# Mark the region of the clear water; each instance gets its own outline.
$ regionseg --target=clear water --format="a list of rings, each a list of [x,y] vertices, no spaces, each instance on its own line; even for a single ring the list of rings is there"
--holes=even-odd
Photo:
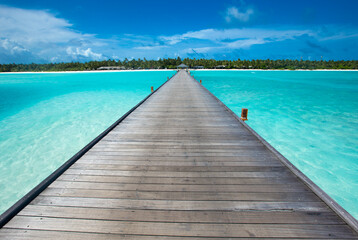
[[[90,73],[44,73],[22,74],[0,74],[0,214],[8,208],[98,135],[150,93],[150,86],[158,87],[166,80],[167,76],[173,76],[174,71],[157,71],[153,72],[120,72]]]
[[[240,117],[242,106],[249,109],[247,123],[305,174],[356,218],[358,218],[358,72],[351,71],[234,71],[197,71],[193,73],[197,80],[202,79],[205,86]]]
[[[203,80],[203,84],[234,111],[239,115],[243,106],[249,108],[249,119],[247,123],[354,216],[358,217],[358,72],[286,71],[195,71],[195,78]],[[174,72],[157,72],[79,73],[4,74],[0,74],[0,212],[4,211],[72,156],[90,141],[141,100],[150,93],[150,86],[157,87],[164,82],[167,76],[171,76]]]

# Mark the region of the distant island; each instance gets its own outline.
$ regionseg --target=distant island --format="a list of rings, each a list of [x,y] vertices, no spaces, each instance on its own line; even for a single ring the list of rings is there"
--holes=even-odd
[[[131,70],[154,69],[176,69],[180,64],[184,64],[188,67],[194,69],[267,69],[288,70],[305,69],[309,70],[322,69],[358,69],[358,60],[344,61],[345,60],[338,61],[328,60],[330,61],[321,60],[317,61],[303,60],[272,60],[268,59],[264,60],[226,60],[204,59],[193,59],[187,58],[183,59],[179,58],[167,58],[156,60],[136,59],[128,60],[127,58],[122,61],[110,60],[99,61],[79,62],[57,63],[37,64],[33,63],[29,64],[0,64],[0,72],[26,72],[77,71],[108,70]]]

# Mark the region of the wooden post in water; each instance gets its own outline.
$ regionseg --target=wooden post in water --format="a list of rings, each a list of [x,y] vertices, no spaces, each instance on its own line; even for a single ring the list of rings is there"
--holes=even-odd
[[[151,86],[151,92],[155,91],[154,90],[153,86]]]
[[[248,109],[246,108],[242,108],[241,116],[241,120],[245,121],[249,119],[247,119],[248,113]]]

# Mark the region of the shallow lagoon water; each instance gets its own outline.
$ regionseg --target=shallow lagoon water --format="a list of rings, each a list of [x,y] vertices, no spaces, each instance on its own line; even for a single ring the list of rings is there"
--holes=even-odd
[[[127,72],[79,73],[41,73],[19,74],[0,74],[0,209],[0,213],[8,208],[66,161],[150,93],[150,86],[158,87],[166,80],[167,76],[173,75],[174,71],[155,71],[153,72]]]
[[[353,215],[358,218],[358,122],[358,72],[290,71],[195,71],[194,75],[198,80],[202,79],[204,85],[235,112],[239,115],[243,106],[249,108],[249,119],[248,124]],[[132,107],[150,93],[150,86],[157,87],[164,82],[167,76],[171,76],[175,72],[169,71],[161,72],[75,73],[9,74],[0,74],[0,212],[4,211],[67,160]]]
[[[194,71],[195,79],[203,80],[203,85],[207,88],[239,116],[243,107],[250,109],[247,123],[266,140],[356,218],[358,218],[358,71]]]

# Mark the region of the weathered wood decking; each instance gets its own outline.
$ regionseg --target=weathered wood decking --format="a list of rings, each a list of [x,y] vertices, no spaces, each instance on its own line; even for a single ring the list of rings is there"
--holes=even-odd
[[[214,97],[189,76],[186,72],[181,71],[156,92],[81,158],[7,224],[0,231],[0,239],[83,239],[90,240],[127,239],[136,240],[217,239],[256,238],[287,239],[291,238],[326,239],[334,238],[338,239],[357,238],[357,234],[309,188],[282,163],[276,155],[271,151],[229,111]]]

